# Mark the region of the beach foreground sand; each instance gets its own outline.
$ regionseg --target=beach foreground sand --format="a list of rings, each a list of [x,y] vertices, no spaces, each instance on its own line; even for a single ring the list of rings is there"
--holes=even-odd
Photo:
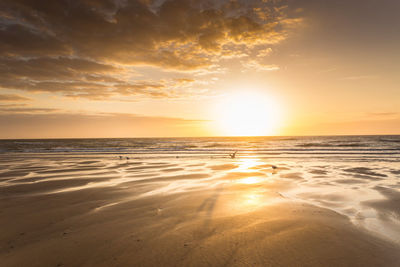
[[[64,157],[60,156],[24,158],[1,158],[2,166],[0,196],[0,266],[400,266],[400,244],[356,225],[347,217],[335,211],[288,197],[285,192],[296,186],[297,177],[294,173],[284,174],[286,167],[272,171],[270,166],[261,160],[257,166],[238,160],[220,159],[207,162],[179,159],[173,160],[119,160],[114,156],[96,157]]]

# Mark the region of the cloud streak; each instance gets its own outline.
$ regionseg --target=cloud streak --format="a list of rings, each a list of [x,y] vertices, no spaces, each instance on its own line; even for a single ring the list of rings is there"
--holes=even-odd
[[[31,99],[18,95],[14,94],[0,94],[0,102],[6,101],[9,102],[14,102],[27,101]]]
[[[0,138],[61,138],[86,137],[90,138],[103,137],[130,137],[133,133],[137,136],[149,136],[149,132],[152,132],[154,137],[160,132],[164,136],[186,136],[193,133],[193,131],[200,128],[204,121],[196,120],[189,120],[180,118],[168,117],[145,116],[132,114],[114,113],[93,114],[93,115],[78,113],[54,112],[39,112],[33,113],[27,110],[27,113],[11,114],[2,114],[0,111],[0,124],[5,126],[0,133]]]

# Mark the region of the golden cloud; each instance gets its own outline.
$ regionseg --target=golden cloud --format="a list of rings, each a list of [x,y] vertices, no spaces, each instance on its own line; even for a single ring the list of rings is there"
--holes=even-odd
[[[259,47],[278,43],[286,38],[289,28],[300,21],[289,17],[286,13],[284,3],[279,1],[195,1],[187,0],[147,1],[129,0],[125,1],[109,0],[66,1],[60,0],[48,2],[21,0],[5,0],[0,5],[0,88],[59,93],[67,96],[100,99],[116,95],[146,95],[152,97],[164,97],[172,95],[165,88],[182,86],[182,81],[176,80],[175,84],[158,80],[138,81],[132,78],[132,67],[145,65],[158,67],[163,70],[196,71],[200,73],[208,73],[220,68],[219,60],[246,57]]]

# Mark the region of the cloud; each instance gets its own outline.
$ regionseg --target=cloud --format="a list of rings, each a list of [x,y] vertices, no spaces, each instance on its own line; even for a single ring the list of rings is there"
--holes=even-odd
[[[231,0],[212,1],[170,0],[166,1],[112,0],[92,0],[74,1],[60,0],[47,2],[24,0],[5,0],[0,3],[0,82],[1,88],[40,92],[51,92],[73,97],[86,97],[92,99],[102,99],[118,95],[143,95],[149,97],[169,96],[165,89],[165,82],[158,80],[136,81],[133,68],[139,66],[151,66],[166,70],[189,71],[200,73],[212,72],[221,67],[219,63],[222,59],[243,57],[259,47],[278,43],[286,38],[289,31],[298,21],[288,15],[283,1],[255,1]],[[167,86],[182,86],[178,80],[176,85],[169,81]]]
[[[4,114],[0,113],[0,125],[4,125],[0,134],[0,138],[63,138],[86,137],[90,138],[103,137],[120,137],[159,136],[161,132],[163,136],[186,136],[195,134],[204,135],[201,129],[201,125],[206,122],[198,120],[189,120],[180,118],[143,116],[134,114],[112,113],[97,114],[89,115],[90,114],[60,112],[52,113],[32,113],[13,114]]]
[[[0,102],[5,101],[19,102],[20,101],[27,101],[31,99],[18,95],[14,94],[0,94]]]
[[[350,76],[341,78],[340,80],[361,80],[376,79],[380,77],[377,75],[361,75],[359,76]]]
[[[20,107],[10,107],[2,105],[0,105],[0,114],[20,114],[18,113],[24,114],[43,113],[49,113],[53,112],[58,111],[58,109],[48,108],[38,108]]]
[[[67,55],[71,53],[66,44],[63,43],[52,36],[46,34],[42,34],[33,30],[28,27],[18,24],[11,24],[3,24],[0,30],[0,41],[0,56],[36,56]]]
[[[32,92],[44,92],[57,93],[69,97],[82,97],[90,99],[103,99],[118,95],[125,96],[129,96],[140,95],[150,97],[177,97],[172,91],[167,91],[167,86],[170,88],[179,88],[195,80],[187,78],[178,78],[166,80],[131,80],[130,77],[136,75],[126,68],[109,64],[105,64],[90,60],[75,58],[58,57],[60,58],[38,58],[21,60],[8,58],[3,60],[0,64],[0,86],[7,89],[11,89],[22,90]]]
[[[269,56],[272,52],[272,48],[269,47],[264,49],[258,51],[258,52],[257,56],[260,57],[264,57]]]
[[[243,70],[246,71],[250,70],[261,71],[275,71],[280,69],[278,65],[272,64],[265,64],[260,62],[256,60],[250,59],[251,60],[243,61],[241,62],[243,67],[248,70]]]
[[[365,117],[375,119],[388,119],[400,117],[400,113],[396,112],[370,112],[365,115]]]

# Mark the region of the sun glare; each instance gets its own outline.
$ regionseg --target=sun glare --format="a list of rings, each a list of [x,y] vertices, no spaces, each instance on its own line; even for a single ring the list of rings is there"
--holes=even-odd
[[[239,93],[235,93],[228,96],[218,104],[218,127],[223,135],[232,136],[261,136],[278,134],[276,132],[280,118],[280,114],[279,105],[272,98],[257,92],[241,92]]]

